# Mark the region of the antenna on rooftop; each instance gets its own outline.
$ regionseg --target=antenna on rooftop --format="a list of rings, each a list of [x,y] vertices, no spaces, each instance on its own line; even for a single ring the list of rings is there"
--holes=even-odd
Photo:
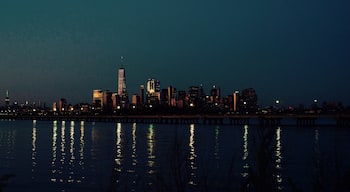
[[[10,100],[9,96],[9,92],[7,89],[6,93],[5,104],[6,107],[9,107]]]

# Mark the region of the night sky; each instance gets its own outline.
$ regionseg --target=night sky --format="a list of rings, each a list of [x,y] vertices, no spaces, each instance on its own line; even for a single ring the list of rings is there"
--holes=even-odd
[[[65,0],[59,1],[37,0],[0,0],[0,98],[5,98],[5,91],[9,89],[11,99],[47,102],[49,106],[63,96],[69,103],[92,102],[92,89],[117,90],[117,71],[121,64],[119,57],[123,56],[129,94],[138,93],[139,85],[145,84],[148,78],[160,79],[162,89],[172,84],[179,90],[187,90],[190,85],[203,85],[207,93],[212,85],[218,85],[224,95],[231,94],[234,90],[252,87],[256,89],[260,106],[270,105],[276,99],[280,99],[284,105],[304,103],[309,105],[315,98],[321,101],[341,101],[350,106],[350,0],[273,0],[269,1],[253,0],[178,0],[174,1],[154,0],[149,1],[139,0]]]

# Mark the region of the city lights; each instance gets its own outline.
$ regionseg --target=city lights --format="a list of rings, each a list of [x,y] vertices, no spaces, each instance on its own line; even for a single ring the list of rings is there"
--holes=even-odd
[[[322,109],[318,104],[320,99],[314,98],[308,107],[304,105],[294,106],[289,105],[285,107],[285,103],[278,98],[267,106],[259,106],[258,101],[258,95],[254,88],[248,88],[241,90],[235,90],[229,95],[223,95],[219,85],[212,85],[208,93],[205,91],[202,84],[198,86],[194,85],[188,86],[187,90],[178,89],[173,86],[161,87],[161,83],[158,79],[152,78],[147,79],[146,84],[139,85],[139,92],[130,96],[127,91],[126,72],[125,68],[121,67],[118,71],[116,92],[108,90],[96,89],[92,90],[92,103],[69,104],[65,98],[54,101],[51,108],[42,105],[40,101],[31,104],[27,99],[24,104],[20,104],[15,100],[11,106],[9,91],[6,91],[4,97],[5,104],[0,111],[0,116],[16,116],[20,115],[35,116],[62,116],[71,115],[75,116],[84,115],[124,115],[128,114],[135,115],[174,114],[234,114],[239,115],[262,114],[266,115],[272,113],[326,113],[340,111],[344,111],[345,107],[341,103],[337,105],[331,103],[323,102]]]

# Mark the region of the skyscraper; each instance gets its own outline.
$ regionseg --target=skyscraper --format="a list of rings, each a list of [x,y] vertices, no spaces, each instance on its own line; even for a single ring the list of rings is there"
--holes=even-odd
[[[239,97],[239,91],[235,91],[233,94],[233,111],[236,112],[238,111],[239,107],[239,99],[240,95]]]
[[[118,76],[118,95],[122,96],[122,95],[126,94],[126,83],[125,70],[122,66],[120,69],[119,67]]]
[[[144,89],[144,85],[142,85],[144,84],[140,85],[140,101],[141,107],[144,103],[144,94],[145,96]]]
[[[221,97],[220,92],[220,88],[219,88],[215,85],[214,84],[210,92],[210,98],[211,102],[216,104],[220,103]]]
[[[168,86],[167,93],[167,101],[169,106],[174,107],[176,106],[176,88],[172,87],[173,86]]]
[[[125,69],[122,65],[119,69],[118,74],[118,96],[120,100],[121,101],[117,102],[118,106],[120,106],[122,109],[127,108],[128,108],[129,101],[128,94],[126,88],[126,82]],[[121,62],[123,63],[123,55],[121,58]]]

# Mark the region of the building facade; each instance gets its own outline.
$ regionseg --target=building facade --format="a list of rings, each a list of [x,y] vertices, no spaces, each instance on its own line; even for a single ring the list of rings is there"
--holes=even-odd
[[[158,105],[160,102],[161,98],[160,81],[152,78],[149,78],[147,82],[147,91],[146,95],[147,99],[147,104],[152,105]]]
[[[118,95],[122,95],[126,93],[126,81],[125,72],[125,68],[121,67],[120,69],[119,67],[118,74]]]
[[[94,110],[98,111],[102,111],[104,102],[103,100],[104,98],[103,94],[104,95],[102,90],[98,89],[94,90],[93,89],[93,94],[92,105],[93,103],[92,108],[93,106]]]
[[[234,112],[238,112],[239,110],[239,106],[240,102],[239,102],[240,100],[239,91],[235,91],[233,94],[233,110]]]

